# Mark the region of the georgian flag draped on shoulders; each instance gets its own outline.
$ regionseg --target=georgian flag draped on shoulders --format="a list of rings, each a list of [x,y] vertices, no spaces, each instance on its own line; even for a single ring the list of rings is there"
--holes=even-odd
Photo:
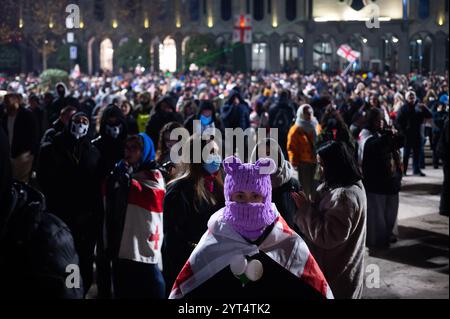
[[[109,229],[106,225],[109,219],[116,220],[117,217],[106,215],[105,230],[104,234],[105,247],[109,247],[108,239],[111,237],[120,236],[118,239],[118,258],[126,259],[144,263],[157,264],[162,269],[161,247],[163,240],[163,202],[165,194],[165,185],[163,177],[160,171],[156,169],[139,171],[128,178],[130,178],[127,190],[119,193],[114,192],[109,195],[106,194],[106,189],[104,189],[104,194],[105,206],[107,201],[107,197],[111,198],[117,196],[121,197],[111,204],[116,207],[117,201],[126,201],[126,206],[123,219],[123,225],[120,225],[120,232],[117,228]],[[113,188],[118,189],[121,187],[118,182],[115,182]]]
[[[278,212],[274,204],[272,204],[277,216],[274,227],[265,240],[258,246],[249,243],[244,239],[222,220],[223,208],[215,213],[208,222],[208,231],[204,234],[175,281],[169,299],[180,299],[207,281],[230,264],[231,260],[237,255],[252,256],[263,252],[277,263],[319,292],[326,298],[332,299],[333,295],[323,274],[303,239],[290,228]]]

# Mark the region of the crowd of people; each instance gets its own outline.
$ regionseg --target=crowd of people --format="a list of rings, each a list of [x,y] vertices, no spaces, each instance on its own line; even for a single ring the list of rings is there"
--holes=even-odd
[[[284,283],[297,293],[292,298],[362,298],[365,248],[372,250],[387,249],[397,238],[397,217],[402,179],[411,174],[425,177],[425,145],[431,144],[433,169],[444,168],[444,181],[439,213],[448,216],[448,75],[350,73],[345,75],[285,73],[225,73],[204,70],[185,74],[157,73],[94,77],[85,75],[57,83],[54,88],[44,88],[33,74],[0,80],[0,281],[7,283],[2,290],[19,296],[37,294],[36,290],[25,288],[26,280],[33,280],[39,295],[66,298],[85,298],[95,279],[99,298],[165,298],[231,296],[271,296],[277,290],[271,288]],[[255,149],[235,150],[246,163],[233,156],[224,160],[220,141],[202,139],[201,134],[210,127],[222,132],[228,128],[278,130],[278,141],[258,140]],[[184,128],[191,134],[187,144],[191,150],[197,141],[210,150],[208,157],[197,164],[191,151],[183,164],[172,161],[171,150],[179,141],[169,134],[177,128]],[[81,287],[67,287],[67,264],[80,265]],[[256,173],[264,165],[273,166],[270,174]],[[266,157],[261,157],[257,149],[268,145]],[[412,155],[412,171],[407,170]]]

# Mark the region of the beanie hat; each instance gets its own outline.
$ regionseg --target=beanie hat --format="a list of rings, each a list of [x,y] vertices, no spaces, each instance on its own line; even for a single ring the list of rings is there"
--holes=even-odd
[[[223,215],[223,219],[232,226],[233,229],[244,237],[251,239],[256,239],[263,233],[266,227],[270,225],[275,221],[276,215],[272,208],[272,188],[270,175],[276,171],[276,164],[271,158],[261,158],[254,164],[248,163],[243,165],[238,158],[232,156],[225,159],[223,164],[226,174],[224,185],[224,189],[226,205]],[[231,201],[231,195],[237,192],[254,192],[264,197],[263,203],[239,203]]]

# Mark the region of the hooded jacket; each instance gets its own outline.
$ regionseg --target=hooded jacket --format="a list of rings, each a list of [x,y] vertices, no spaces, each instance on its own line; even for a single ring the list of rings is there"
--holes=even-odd
[[[301,189],[298,181],[295,177],[295,171],[290,162],[286,160],[283,153],[276,140],[267,138],[258,142],[258,143],[253,150],[251,156],[251,162],[256,162],[257,158],[257,150],[261,145],[265,145],[270,140],[275,147],[272,152],[277,154],[272,154],[271,158],[275,160],[274,156],[278,156],[277,160],[279,163],[276,172],[271,175],[272,187],[272,201],[276,206],[281,215],[290,227],[297,231],[298,227],[294,224],[294,219],[297,209],[292,197],[292,192],[297,192]]]
[[[66,283],[66,267],[71,264],[78,265],[78,258],[71,233],[67,226],[57,217],[47,212],[43,195],[25,184],[13,181],[11,175],[11,169],[9,157],[8,142],[5,134],[0,127],[0,283],[0,296],[10,298],[83,298],[83,285],[81,280],[79,288],[67,288]]]
[[[61,111],[64,107],[69,106],[69,105],[74,107],[79,108],[79,101],[75,98],[71,96],[70,97],[70,92],[64,82],[60,82],[55,85],[55,92],[57,92],[57,87],[59,86],[63,86],[65,92],[63,97],[57,96],[56,100],[52,103],[50,110],[48,111],[49,121],[51,123],[55,121],[59,116]]]
[[[80,113],[76,113],[71,118],[65,130],[55,136],[52,142],[43,144],[40,153],[37,166],[37,174],[38,182],[47,200],[49,209],[56,214],[71,228],[72,232],[82,231],[85,225],[90,224],[97,218],[95,212],[99,212],[99,204],[101,206],[99,169],[98,167],[100,154],[96,147],[91,144],[86,135],[77,141],[70,132],[70,128],[74,118]]]
[[[249,120],[250,109],[247,103],[243,99],[238,91],[232,90],[228,99],[226,103],[222,106],[221,113],[221,117],[223,124],[225,128],[241,128],[245,130],[250,127],[250,118]],[[239,100],[239,105],[234,105],[233,101],[236,96]]]
[[[36,119],[34,115],[30,110],[20,106],[17,112],[14,123],[13,132],[13,136],[11,145],[11,157],[15,158],[22,154],[26,152],[36,153],[39,145],[39,139],[38,124]],[[7,135],[8,133],[8,117],[7,115],[3,117],[1,124]]]
[[[200,121],[200,117],[203,110],[211,110],[212,112],[212,119],[211,123],[206,127],[210,128],[209,127],[218,129],[223,134],[224,131],[223,126],[221,119],[216,117],[216,112],[212,103],[208,101],[202,101],[199,106],[197,113],[188,117],[184,123],[184,127],[188,130],[191,135],[194,133],[194,122],[192,121],[196,120]],[[204,128],[207,128],[202,125],[201,126],[201,130],[206,129]],[[195,133],[202,133],[197,131],[196,131]]]
[[[101,119],[100,128],[100,136],[92,141],[93,145],[98,149],[100,153],[99,168],[100,172],[99,173],[101,179],[105,178],[113,169],[116,163],[120,161],[123,158],[124,154],[125,141],[127,136],[127,125],[126,120],[121,110],[116,105],[109,105],[104,111]],[[109,118],[116,117],[121,127],[121,132],[117,138],[112,138],[106,131],[106,124]]]
[[[154,112],[147,124],[145,130],[147,134],[152,140],[154,145],[158,145],[159,139],[159,134],[164,125],[170,122],[174,121],[182,124],[182,118],[180,114],[176,113],[175,105],[173,100],[170,96],[165,96],[156,104]],[[163,103],[167,103],[173,111],[169,113],[162,111],[161,108]]]

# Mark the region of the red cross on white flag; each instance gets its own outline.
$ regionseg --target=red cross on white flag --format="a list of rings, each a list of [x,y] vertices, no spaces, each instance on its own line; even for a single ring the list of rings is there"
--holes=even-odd
[[[238,15],[240,16],[236,16],[235,20],[233,36],[233,43],[241,42],[242,43],[251,44],[252,42],[252,20],[250,15]]]
[[[342,44],[337,51],[337,54],[345,59],[350,62],[354,62],[356,60],[360,57],[360,52],[352,50],[352,49],[349,45],[345,44]]]
[[[154,249],[157,250],[158,248],[158,242],[160,238],[159,228],[157,224],[155,234],[151,234],[148,239],[150,242],[152,241],[156,242],[154,244]]]

